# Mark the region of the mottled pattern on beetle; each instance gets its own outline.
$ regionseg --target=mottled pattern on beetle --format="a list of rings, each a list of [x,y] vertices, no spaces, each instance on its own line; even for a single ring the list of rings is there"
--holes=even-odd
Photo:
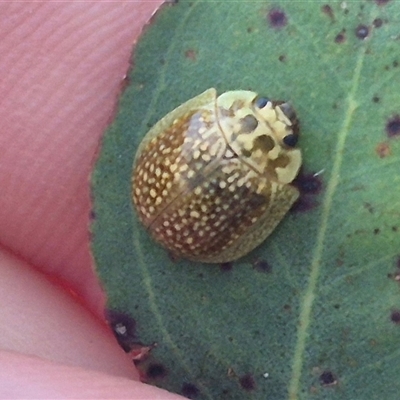
[[[252,170],[243,166],[240,160],[234,157],[232,152],[228,149],[222,160],[218,163],[218,167],[209,175],[207,180],[202,182],[195,188],[187,191],[174,201],[174,205],[160,215],[152,226],[153,236],[176,254],[190,259],[200,255],[211,256],[219,253],[228,247],[256,222],[259,217],[267,210],[273,197],[273,193],[277,185],[266,178],[262,179]]]
[[[142,166],[136,172],[133,178],[134,191],[133,198],[139,213],[140,218],[146,226],[150,226],[154,220],[161,212],[165,212],[165,208],[186,190],[191,190],[204,180],[209,168],[209,164],[215,163],[215,158],[219,159],[222,153],[224,144],[221,133],[217,130],[218,126],[215,122],[215,114],[210,110],[192,111],[176,121],[167,129],[156,137],[152,139],[137,161],[137,165]]]
[[[227,141],[238,155],[242,157],[243,161],[259,172],[262,176],[268,176],[270,180],[279,181],[280,179],[277,168],[284,169],[291,164],[291,160],[289,156],[290,152],[276,140],[283,137],[291,132],[290,125],[283,124],[278,118],[281,113],[280,109],[276,108],[268,110],[269,121],[264,121],[260,118],[257,119],[252,110],[244,107],[240,102],[234,102],[230,109],[218,108],[219,122],[226,137]]]

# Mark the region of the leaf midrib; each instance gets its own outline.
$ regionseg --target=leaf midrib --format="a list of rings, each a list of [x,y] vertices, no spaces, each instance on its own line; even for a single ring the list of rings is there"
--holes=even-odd
[[[356,100],[356,95],[359,85],[362,67],[364,62],[366,49],[363,45],[359,51],[353,76],[351,89],[347,97],[347,109],[342,126],[337,135],[337,145],[334,153],[335,155],[332,171],[326,189],[325,195],[322,205],[321,220],[311,261],[309,281],[300,304],[300,310],[297,337],[294,350],[291,379],[290,378],[288,389],[288,396],[289,400],[299,400],[300,385],[303,366],[304,356],[308,333],[311,322],[311,315],[319,277],[321,269],[321,264],[329,219],[332,207],[333,197],[340,181],[340,174],[346,142],[353,114],[359,105]]]

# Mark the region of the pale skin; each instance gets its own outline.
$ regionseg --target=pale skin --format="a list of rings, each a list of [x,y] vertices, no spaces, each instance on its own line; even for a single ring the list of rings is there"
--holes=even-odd
[[[115,104],[128,66],[132,45],[144,24],[161,1],[136,2],[64,2],[0,3],[1,70],[0,91],[1,106],[0,159],[0,315],[1,336],[0,341],[0,398],[91,398],[178,399],[182,397],[140,383],[136,371],[103,322],[104,296],[93,272],[88,246],[87,226],[90,207],[88,179],[101,134],[112,119]]]

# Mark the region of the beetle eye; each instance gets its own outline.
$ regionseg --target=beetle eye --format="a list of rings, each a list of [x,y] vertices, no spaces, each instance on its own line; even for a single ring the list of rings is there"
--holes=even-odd
[[[288,135],[283,138],[283,142],[286,146],[291,147],[295,147],[298,141],[298,135],[292,133]]]
[[[258,97],[255,101],[255,105],[260,109],[265,107],[270,101],[271,100],[265,97]]]

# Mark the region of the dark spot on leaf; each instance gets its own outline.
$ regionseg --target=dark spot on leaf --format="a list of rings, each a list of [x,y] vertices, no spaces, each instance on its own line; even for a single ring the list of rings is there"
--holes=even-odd
[[[257,271],[261,272],[268,273],[272,272],[272,266],[265,260],[261,259],[257,259],[253,264],[253,266]]]
[[[224,262],[226,263],[221,263],[220,266],[221,271],[228,272],[226,271],[231,271],[233,268],[233,264],[230,262]]]
[[[400,255],[397,260],[397,266],[396,264],[397,269],[399,269],[400,271]]]
[[[293,213],[300,212],[306,212],[311,210],[315,208],[317,204],[316,203],[313,199],[308,196],[300,196],[295,202],[291,208],[290,207],[290,212],[295,212]]]
[[[254,30],[252,27],[248,27],[247,30],[248,33],[252,33]]]
[[[91,221],[92,221],[96,219],[96,214],[94,210],[93,209],[90,211],[89,218]]]
[[[246,374],[239,378],[239,382],[242,388],[248,391],[251,391],[255,389],[255,383],[254,379],[250,374]]]
[[[399,63],[396,59],[395,62],[394,60],[392,64],[394,68],[397,68],[399,65]]]
[[[159,379],[163,378],[167,375],[167,371],[165,367],[161,364],[155,363],[149,365],[146,371],[147,378],[152,379]]]
[[[392,229],[393,232],[397,232],[398,231],[398,227],[397,226],[393,226]]]
[[[360,25],[359,24],[355,30],[355,33],[356,37],[362,40],[366,39],[368,37],[369,33],[369,27],[365,25],[361,24]]]
[[[375,0],[375,3],[380,6],[383,6],[387,4],[390,0]]]
[[[369,212],[372,214],[373,212],[374,214],[374,209],[372,205],[370,204],[372,203],[365,202],[364,204],[364,208]]]
[[[381,18],[377,18],[373,20],[373,26],[376,28],[380,28],[383,24],[383,20]]]
[[[335,40],[334,38],[335,43],[340,44],[345,42],[346,40],[345,30],[344,29],[336,35]]]
[[[200,392],[198,388],[194,384],[190,383],[185,383],[182,385],[181,394],[184,396],[190,399],[194,399],[198,396]]]
[[[279,9],[272,9],[268,14],[268,20],[272,28],[281,28],[287,25],[287,18],[285,12]]]
[[[340,304],[334,304],[334,308],[337,309],[341,308],[340,307]]]
[[[322,12],[328,16],[333,22],[334,20],[334,12],[331,6],[327,4],[326,4],[321,7]]]
[[[280,55],[278,58],[279,61],[281,62],[285,62],[286,60],[286,56],[284,55]]]
[[[400,325],[400,310],[393,310],[391,313],[391,321],[397,325]]]
[[[169,251],[168,253],[168,257],[171,261],[175,263],[175,262],[179,261],[180,257],[175,254]]]
[[[389,144],[385,142],[381,142],[380,144],[379,142],[375,149],[376,154],[381,158],[384,158],[390,155],[391,154],[391,150]]]
[[[112,330],[119,344],[124,350],[125,352],[129,352],[133,347],[139,343],[136,336],[136,323],[134,319],[128,314],[113,310],[106,310],[105,315],[106,319]]]
[[[287,311],[291,311],[291,306],[289,304],[285,304],[283,307],[284,310]]]
[[[386,125],[386,131],[389,138],[394,138],[392,137],[400,136],[400,115],[396,115],[389,119],[389,120],[387,124]]]
[[[375,235],[379,234],[380,233],[380,229],[379,228],[375,228],[373,232]]]
[[[379,103],[380,101],[380,97],[376,95],[374,95],[372,99],[374,103]]]
[[[337,379],[332,371],[327,370],[327,371],[322,372],[322,373],[319,378],[322,386],[329,386],[336,385],[337,383]]]
[[[191,60],[192,61],[196,61],[197,57],[197,53],[196,51],[192,49],[189,49],[185,51],[185,54],[184,52],[186,58]]]
[[[295,185],[299,190],[301,194],[313,195],[317,194],[321,191],[322,187],[322,181],[319,174],[305,174],[301,171],[297,178],[296,178],[294,183]]]

